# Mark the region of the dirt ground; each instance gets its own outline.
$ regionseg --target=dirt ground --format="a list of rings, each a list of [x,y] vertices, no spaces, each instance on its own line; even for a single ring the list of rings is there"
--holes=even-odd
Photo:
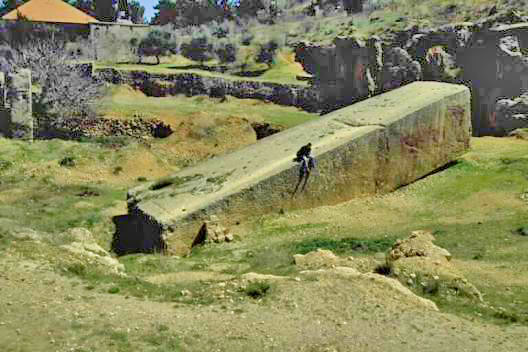
[[[413,306],[402,296],[374,283],[356,282],[334,275],[283,281],[278,284],[272,300],[230,302],[201,306],[159,303],[105,293],[92,292],[76,280],[65,278],[34,262],[22,261],[15,256],[7,255],[0,260],[0,340],[4,351],[198,351],[411,351],[426,349],[432,351],[527,351],[526,340],[528,327],[501,327],[483,324]]]

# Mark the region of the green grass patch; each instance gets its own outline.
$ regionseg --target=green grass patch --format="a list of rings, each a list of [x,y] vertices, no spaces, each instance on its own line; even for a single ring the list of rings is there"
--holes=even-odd
[[[307,82],[298,80],[296,75],[304,75],[306,74],[302,69],[293,59],[293,54],[291,49],[285,48],[277,54],[273,63],[270,68],[265,64],[260,64],[255,62],[254,57],[257,52],[256,44],[249,47],[242,47],[240,50],[240,60],[232,67],[228,67],[228,72],[224,73],[213,71],[221,64],[213,59],[204,63],[205,68],[201,68],[199,63],[186,59],[179,55],[166,57],[163,62],[157,65],[148,64],[126,63],[115,64],[111,63],[98,62],[94,64],[94,70],[100,69],[111,68],[128,71],[138,71],[159,74],[193,73],[207,77],[216,77],[228,80],[265,82],[287,84],[302,86],[306,86]],[[256,76],[248,77],[238,75],[242,61],[246,62],[245,72],[254,74]],[[271,37],[269,33],[265,33],[265,37],[258,41],[267,41]],[[272,27],[266,26],[268,30]]]
[[[373,239],[343,238],[339,239],[323,238],[319,238],[307,239],[300,242],[296,243],[294,248],[296,253],[305,254],[318,249],[323,249],[330,250],[337,254],[346,254],[356,252],[371,253],[384,252],[391,248],[394,243],[395,243],[396,239],[392,237],[385,237],[387,238]]]
[[[197,115],[206,114],[213,121],[217,119],[225,119],[232,116],[247,119],[251,121],[261,121],[286,128],[292,127],[317,118],[318,114],[308,113],[294,107],[283,106],[252,99],[240,99],[233,97],[228,97],[227,102],[219,103],[218,99],[201,96],[188,97],[181,95],[166,97],[148,97],[125,86],[111,86],[98,106],[98,114],[105,116],[111,116],[119,118],[133,118],[138,115],[147,118],[161,118],[176,126],[183,121],[192,121]]]
[[[270,291],[271,287],[270,283],[266,281],[256,281],[248,284],[248,285],[244,290],[245,294],[250,297],[255,299],[259,299],[265,296]]]

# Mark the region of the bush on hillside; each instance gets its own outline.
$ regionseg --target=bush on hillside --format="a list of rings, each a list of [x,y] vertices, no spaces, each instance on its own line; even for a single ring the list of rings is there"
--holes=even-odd
[[[141,63],[144,56],[155,56],[158,64],[160,63],[160,56],[164,56],[171,52],[177,52],[176,44],[171,41],[171,34],[167,32],[162,32],[158,30],[154,30],[149,33],[146,38],[142,39],[138,44],[137,53],[139,57],[139,63]],[[131,43],[136,42],[134,37],[131,41]]]
[[[12,71],[22,67],[31,70],[33,85],[39,88],[33,99],[33,110],[39,121],[61,121],[73,117],[88,117],[94,114],[92,107],[93,102],[102,94],[102,85],[91,77],[84,66],[71,64],[72,59],[67,51],[63,42],[48,40],[36,40],[14,48],[5,46],[1,49],[1,69],[7,71]]]
[[[264,63],[268,65],[268,66],[272,64],[274,60],[277,53],[278,47],[279,49],[279,44],[278,40],[274,39],[273,39],[265,43],[261,44],[260,44],[258,53],[255,61],[258,63]]]
[[[215,48],[214,52],[218,60],[223,64],[236,62],[237,60],[238,47],[234,43],[224,40],[218,43]]]
[[[206,61],[212,59],[213,55],[213,45],[209,41],[208,37],[204,35],[192,38],[189,43],[185,43],[181,45],[181,54],[185,57],[191,60],[199,62],[202,64]]]

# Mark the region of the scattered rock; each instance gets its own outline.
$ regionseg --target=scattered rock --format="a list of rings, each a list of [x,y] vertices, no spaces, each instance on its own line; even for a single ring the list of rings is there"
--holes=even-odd
[[[217,218],[212,216],[209,220],[204,222],[200,229],[191,246],[191,248],[196,246],[201,245],[212,242],[216,243],[227,242],[231,242],[234,240],[234,236],[228,229],[224,227],[218,222]]]
[[[273,127],[272,125],[268,123],[263,123],[255,122],[251,124],[251,125],[255,132],[257,136],[257,140],[264,138],[279,132],[282,131],[280,130],[282,129]]]
[[[397,241],[387,255],[386,260],[389,265],[394,267],[393,273],[399,280],[413,287],[421,285],[424,293],[435,294],[443,294],[462,295],[482,301],[482,295],[475,286],[467,281],[456,269],[451,262],[452,255],[446,250],[433,244],[434,237],[429,231],[413,231],[408,239]]]
[[[444,259],[442,260],[451,261],[451,254],[446,250],[433,244],[434,237],[430,232],[424,231],[413,231],[408,239],[395,241],[396,242],[387,256],[387,261],[392,262],[401,258],[418,257],[427,257],[433,260]]]
[[[416,295],[410,290],[404,286],[397,280],[380,275],[371,273],[362,273],[353,268],[337,266],[337,267],[328,269],[310,270],[301,271],[301,274],[306,275],[327,275],[340,276],[348,278],[353,278],[355,282],[360,281],[366,281],[380,287],[384,291],[394,291],[404,297],[410,304],[422,307],[429,310],[438,311],[438,309],[435,303],[429,300]],[[364,283],[358,283],[358,285],[364,285]]]
[[[36,231],[32,229],[28,228],[15,228],[10,231],[10,236],[18,240],[23,240],[38,241],[42,240],[42,235],[40,234]]]
[[[339,263],[340,259],[331,251],[322,249],[318,249],[304,255],[300,254],[295,254],[294,257],[295,264],[300,267],[305,269],[309,269],[335,266]]]
[[[70,244],[59,246],[63,249],[66,250],[85,263],[98,265],[111,273],[115,274],[124,275],[124,265],[114,258],[104,249],[94,242],[87,241],[85,242],[74,242]],[[86,233],[82,234],[83,231],[80,231],[76,234],[86,239]]]
[[[272,275],[264,274],[260,274],[252,272],[244,274],[243,274],[240,279],[250,282],[258,281],[273,280],[284,280],[289,279],[289,277]]]
[[[4,218],[0,218],[0,234],[4,233],[8,236],[14,239],[19,240],[40,241],[44,238],[44,234],[36,231],[30,228],[22,227],[15,221],[8,219]]]
[[[88,230],[87,229],[78,227],[79,228],[71,228],[66,231],[61,235],[64,237],[71,238],[72,242],[89,243],[94,243],[94,239],[92,233]]]

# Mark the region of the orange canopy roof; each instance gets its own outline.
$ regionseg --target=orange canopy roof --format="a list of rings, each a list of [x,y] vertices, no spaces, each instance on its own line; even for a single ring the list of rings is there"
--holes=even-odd
[[[11,11],[1,18],[5,20],[18,20],[18,13],[19,13],[28,20],[36,22],[65,23],[76,24],[85,24],[97,22],[97,20],[76,8],[61,0],[32,0]]]

